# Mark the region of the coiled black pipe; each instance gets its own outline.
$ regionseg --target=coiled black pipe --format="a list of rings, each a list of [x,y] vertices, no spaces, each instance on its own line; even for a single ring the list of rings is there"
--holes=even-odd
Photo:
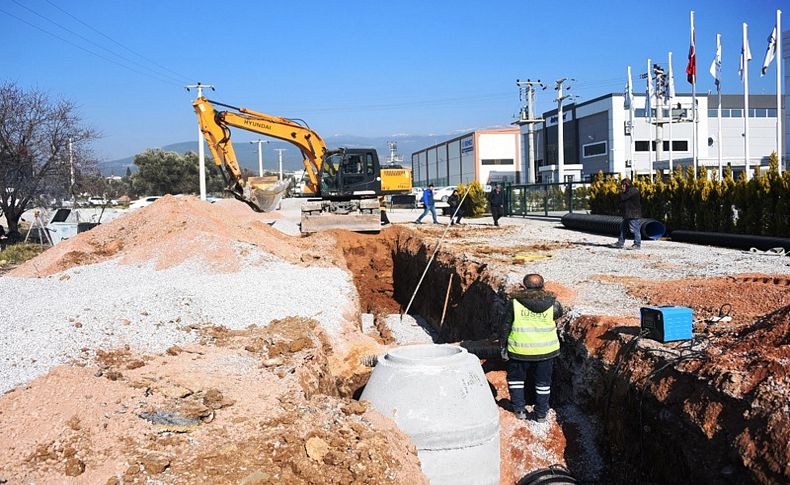
[[[737,234],[692,231],[686,230],[677,230],[671,232],[671,239],[675,241],[714,246],[748,250],[754,248],[764,251],[774,248],[781,247],[786,251],[790,251],[790,238]]]
[[[561,220],[562,224],[567,228],[582,231],[617,236],[620,234],[620,227],[624,218],[617,216],[599,215],[575,213],[568,213],[563,216]],[[657,240],[665,234],[666,228],[662,223],[654,219],[644,218],[641,221],[641,234],[643,239]]]

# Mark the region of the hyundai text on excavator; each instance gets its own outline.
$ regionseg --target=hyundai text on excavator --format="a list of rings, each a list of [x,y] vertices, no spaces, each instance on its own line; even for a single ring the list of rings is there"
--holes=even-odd
[[[193,102],[200,128],[212,153],[215,164],[221,168],[228,190],[238,199],[245,202],[255,210],[266,212],[274,209],[287,188],[287,183],[271,177],[249,177],[244,180],[230,137],[230,127],[238,128],[289,142],[299,148],[304,159],[305,170],[308,177],[306,192],[310,197],[302,204],[301,233],[311,233],[327,229],[342,229],[361,232],[379,232],[381,225],[379,198],[384,195],[409,193],[412,187],[410,171],[399,167],[381,168],[376,150],[343,148],[329,151],[320,135],[308,127],[303,121],[264,114],[246,108],[236,107],[207,99],[201,96]],[[226,111],[216,110],[215,105],[230,109]]]

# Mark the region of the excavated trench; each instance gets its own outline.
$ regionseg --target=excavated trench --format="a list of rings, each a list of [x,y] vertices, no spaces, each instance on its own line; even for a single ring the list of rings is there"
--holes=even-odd
[[[679,371],[671,366],[673,357],[650,351],[648,344],[635,338],[639,328],[612,320],[584,316],[561,324],[563,351],[556,363],[551,405],[555,409],[570,405],[582,411],[595,426],[562,426],[562,436],[557,438],[564,461],[581,483],[676,483],[689,480],[698,483],[780,483],[783,472],[782,458],[787,449],[765,450],[758,426],[767,427],[772,441],[781,442],[788,429],[771,430],[770,423],[756,422],[763,417],[742,418],[750,412],[742,399],[700,384],[694,373]],[[409,313],[421,315],[438,333],[437,344],[494,339],[506,301],[504,281],[482,262],[440,250],[424,278]],[[411,298],[435,247],[410,230],[395,227],[376,235],[335,234],[354,278],[363,312],[382,314],[402,312]],[[589,461],[580,456],[583,442],[596,442],[603,466],[591,476]],[[493,359],[483,362],[489,381],[496,371],[503,375],[504,363]],[[507,404],[507,388],[502,383],[491,386],[500,407]],[[377,325],[383,342],[387,343],[385,327]],[[514,452],[504,460],[518,460],[524,456]],[[505,439],[527,439],[517,433]],[[367,377],[358,379],[355,385],[363,386]],[[542,438],[552,439],[554,432]]]

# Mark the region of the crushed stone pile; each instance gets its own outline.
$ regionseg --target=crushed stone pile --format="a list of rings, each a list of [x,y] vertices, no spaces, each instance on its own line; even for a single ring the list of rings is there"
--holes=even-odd
[[[171,346],[194,342],[197,329],[207,326],[221,326],[239,330],[250,325],[265,326],[272,320],[291,316],[314,318],[336,344],[351,326],[349,321],[356,313],[356,292],[349,274],[335,265],[331,238],[317,237],[308,241],[281,234],[264,222],[263,216],[232,200],[216,206],[193,197],[169,197],[65,241],[0,278],[0,293],[15,296],[6,303],[0,334],[0,392],[7,391],[71,360],[89,361],[97,351],[127,346],[136,352],[161,352]]]

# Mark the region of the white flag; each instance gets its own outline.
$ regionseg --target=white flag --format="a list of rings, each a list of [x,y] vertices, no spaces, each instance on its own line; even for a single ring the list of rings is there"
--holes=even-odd
[[[742,45],[742,50],[740,58],[739,75],[743,82],[743,74],[746,67],[746,62],[749,62],[752,58],[747,37],[745,40],[743,47]]]
[[[716,41],[716,52],[715,57],[710,67],[710,72],[715,80],[715,84],[717,88],[717,92],[721,92],[721,87],[720,83],[721,77],[721,56],[722,52],[721,43],[721,34],[717,34]]]
[[[632,83],[631,70],[629,65],[628,71],[628,75],[625,96],[625,104],[624,108],[628,109],[629,111],[633,109],[633,87]]]
[[[769,66],[775,58],[777,45],[777,30],[775,26],[768,40],[768,47],[766,52],[765,57],[761,71],[761,77],[765,75],[767,71]]]
[[[668,67],[668,87],[666,91],[665,97],[666,101],[671,103],[672,99],[674,99],[675,95],[676,95],[675,91],[675,87],[673,69],[671,62]]]

